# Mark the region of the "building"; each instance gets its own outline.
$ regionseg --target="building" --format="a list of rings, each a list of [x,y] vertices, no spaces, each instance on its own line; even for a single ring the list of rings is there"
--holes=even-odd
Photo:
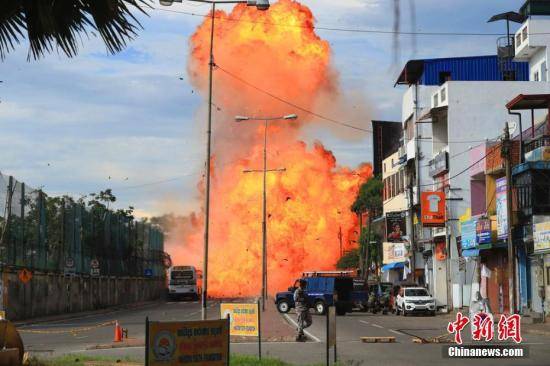
[[[384,238],[382,246],[383,254],[382,280],[386,282],[398,283],[406,281],[411,269],[410,258],[410,242],[407,232],[407,227],[406,223],[408,214],[405,187],[405,172],[400,162],[398,148],[394,152],[383,160],[382,165],[383,197],[383,220],[385,224]]]
[[[402,130],[400,122],[380,121],[376,121],[372,120],[373,142],[373,172],[374,176],[382,176],[382,163],[385,158],[397,150],[402,138]]]
[[[459,173],[468,169],[469,158],[466,153],[471,146],[496,137],[503,127],[503,122],[510,118],[505,109],[498,115],[493,114],[492,106],[503,106],[520,91],[530,87],[528,63],[503,61],[497,56],[477,56],[472,57],[414,60],[408,62],[396,81],[396,85],[404,85],[408,87],[403,97],[402,116],[404,135],[404,146],[399,155],[405,174],[408,218],[407,228],[411,241],[412,250],[420,260],[414,264],[424,269],[424,279],[440,307],[461,307],[470,300],[471,284],[467,274],[472,272],[473,263],[465,264],[460,258],[456,241],[460,236],[458,220],[470,209],[471,199],[464,194],[470,189],[470,176]],[[446,223],[440,228],[427,228],[422,225],[420,204],[422,192],[444,191],[447,203]],[[533,86],[531,90],[541,90],[539,86]],[[455,300],[451,303],[453,291]]]

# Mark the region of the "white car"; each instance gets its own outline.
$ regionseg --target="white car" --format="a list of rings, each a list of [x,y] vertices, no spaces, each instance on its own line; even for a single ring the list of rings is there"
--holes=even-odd
[[[402,314],[405,316],[412,313],[426,313],[435,316],[436,312],[436,305],[435,300],[428,292],[425,288],[419,287],[408,287],[404,288],[401,288],[396,298],[396,315]]]

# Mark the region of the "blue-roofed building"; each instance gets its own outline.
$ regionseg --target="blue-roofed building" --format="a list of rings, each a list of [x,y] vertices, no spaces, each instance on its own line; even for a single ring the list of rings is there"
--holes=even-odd
[[[506,67],[502,67],[501,60],[495,55],[493,56],[481,56],[411,60],[407,62],[395,84],[401,84],[412,85],[414,84],[431,86],[436,85],[440,85],[449,80],[464,81],[529,81],[529,64],[526,62],[518,62],[508,61]]]
[[[530,81],[530,68],[528,62],[503,57],[499,55],[409,60],[396,78],[395,85],[406,87],[402,102],[403,143],[396,159],[399,165],[396,169],[399,176],[404,175],[406,184],[406,202],[404,214],[407,218],[406,232],[411,243],[410,259],[404,270],[411,275],[407,279],[427,286],[439,306],[449,309],[470,305],[471,294],[479,290],[479,284],[472,281],[475,267],[473,262],[459,264],[462,257],[460,250],[461,232],[459,220],[471,214],[472,201],[471,178],[466,172],[471,163],[469,151],[486,140],[492,141],[498,138],[503,130],[505,122],[518,119],[509,115],[505,105],[519,94],[539,94],[550,93],[550,83]],[[441,227],[431,228],[422,226],[421,203],[421,194],[428,191],[444,191],[446,196],[446,221]],[[391,191],[395,182],[389,179],[383,183],[386,190]],[[476,202],[478,206],[486,207],[486,202]],[[532,116],[525,114],[524,122]]]

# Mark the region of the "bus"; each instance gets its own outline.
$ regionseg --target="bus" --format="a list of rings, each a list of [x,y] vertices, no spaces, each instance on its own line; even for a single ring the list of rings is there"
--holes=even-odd
[[[173,266],[168,269],[168,273],[167,277],[168,281],[168,295],[169,299],[173,299],[190,298],[197,301],[202,292],[202,276],[201,271],[197,270],[194,266]]]

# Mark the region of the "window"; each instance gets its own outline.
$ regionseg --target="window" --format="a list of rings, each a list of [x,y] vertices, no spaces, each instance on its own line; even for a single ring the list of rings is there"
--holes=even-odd
[[[521,45],[522,41],[521,39],[521,35],[519,32],[516,36],[516,48],[517,48]]]
[[[522,31],[522,41],[526,41],[528,37],[528,28],[526,27],[524,27]]]
[[[516,81],[516,75],[515,70],[504,70],[503,73],[503,80],[506,81]]]
[[[442,103],[446,101],[446,88],[442,88],[441,91],[441,101]]]
[[[540,69],[541,75],[541,81],[545,81],[544,82],[548,81],[547,76],[547,63],[545,60],[541,65],[541,71]]]
[[[433,106],[434,108],[438,107],[438,94],[436,93],[433,97]]]
[[[386,170],[386,163],[383,163],[383,171],[385,174]]]
[[[452,80],[451,76],[451,72],[447,71],[443,71],[439,73],[439,85],[441,85],[448,81]]]
[[[410,141],[414,139],[415,138],[414,123],[412,119],[414,117],[412,116],[410,117],[409,117],[405,123],[406,135],[407,141]]]
[[[533,76],[533,80],[536,81],[540,81],[539,71],[536,71]]]

